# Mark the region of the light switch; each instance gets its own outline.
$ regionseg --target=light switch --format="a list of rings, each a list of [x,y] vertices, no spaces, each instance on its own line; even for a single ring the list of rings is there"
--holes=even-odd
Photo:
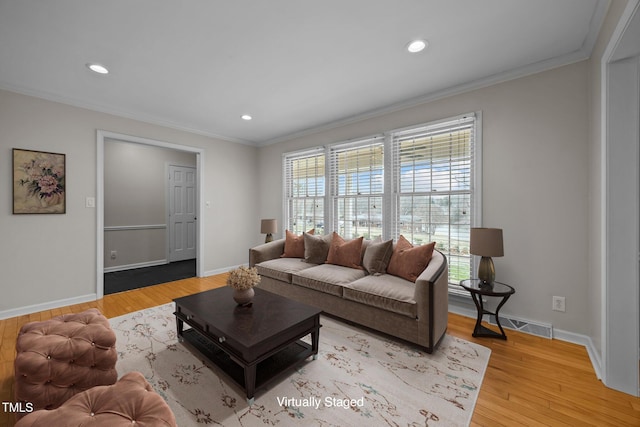
[[[86,197],[85,207],[88,208],[95,208],[95,198],[93,197]]]

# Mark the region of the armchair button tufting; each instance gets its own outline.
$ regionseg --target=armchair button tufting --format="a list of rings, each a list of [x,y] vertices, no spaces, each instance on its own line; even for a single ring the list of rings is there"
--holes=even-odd
[[[106,344],[115,341],[115,335],[106,318],[93,308],[92,316],[78,314],[22,325],[16,339],[16,353],[14,363],[14,386],[23,392],[20,397],[33,403],[35,409],[48,409],[53,410],[70,397],[98,385],[111,385],[117,381],[115,366],[117,353],[115,347]],[[85,417],[91,413],[93,423],[97,421],[99,414],[102,418],[102,410],[84,407],[82,411]],[[82,315],[92,320],[79,319]],[[0,426],[4,425],[0,420]]]

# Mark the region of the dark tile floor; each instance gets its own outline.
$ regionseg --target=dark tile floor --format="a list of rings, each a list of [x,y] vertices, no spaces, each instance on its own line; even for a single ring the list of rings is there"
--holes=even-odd
[[[180,261],[153,267],[149,267],[113,272],[104,274],[104,294],[106,295],[168,282],[196,276],[196,259]]]

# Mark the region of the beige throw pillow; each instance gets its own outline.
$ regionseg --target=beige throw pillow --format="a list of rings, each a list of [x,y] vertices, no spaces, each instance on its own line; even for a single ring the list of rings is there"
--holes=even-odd
[[[393,240],[388,240],[380,243],[370,243],[368,247],[366,248],[362,264],[367,272],[372,275],[381,275],[387,273],[387,268],[393,252]]]
[[[315,236],[308,233],[303,233],[304,243],[304,261],[309,263],[318,264],[325,263],[329,251],[331,235],[325,235]]]

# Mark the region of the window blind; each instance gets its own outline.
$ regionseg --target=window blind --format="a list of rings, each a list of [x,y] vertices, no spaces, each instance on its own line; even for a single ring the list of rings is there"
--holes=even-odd
[[[335,145],[330,148],[330,166],[332,221],[333,229],[346,239],[363,236],[367,239],[382,236],[384,183],[384,136],[378,136],[360,140]]]
[[[285,154],[283,160],[283,171],[285,222],[285,228],[297,234],[316,228],[316,234],[322,234],[324,230],[325,176],[325,156],[324,149],[316,149],[308,151],[296,153]]]
[[[471,276],[472,265],[469,250],[469,240],[473,214],[474,158],[476,120],[474,114],[434,124],[392,132],[393,206],[392,236],[396,238],[402,235],[416,245],[435,241],[437,248],[447,256],[449,264],[449,282],[455,284]]]
[[[438,122],[390,131],[384,134],[353,141],[338,143],[312,150],[284,155],[284,171],[285,227],[298,234],[315,227],[317,234],[335,231],[347,239],[362,236],[369,238],[397,239],[401,234],[416,245],[436,241],[438,249],[448,257],[450,290],[456,291],[460,280],[471,277],[472,261],[469,251],[470,227],[479,220],[480,180],[479,169],[481,165],[479,129],[482,121],[475,113]]]

